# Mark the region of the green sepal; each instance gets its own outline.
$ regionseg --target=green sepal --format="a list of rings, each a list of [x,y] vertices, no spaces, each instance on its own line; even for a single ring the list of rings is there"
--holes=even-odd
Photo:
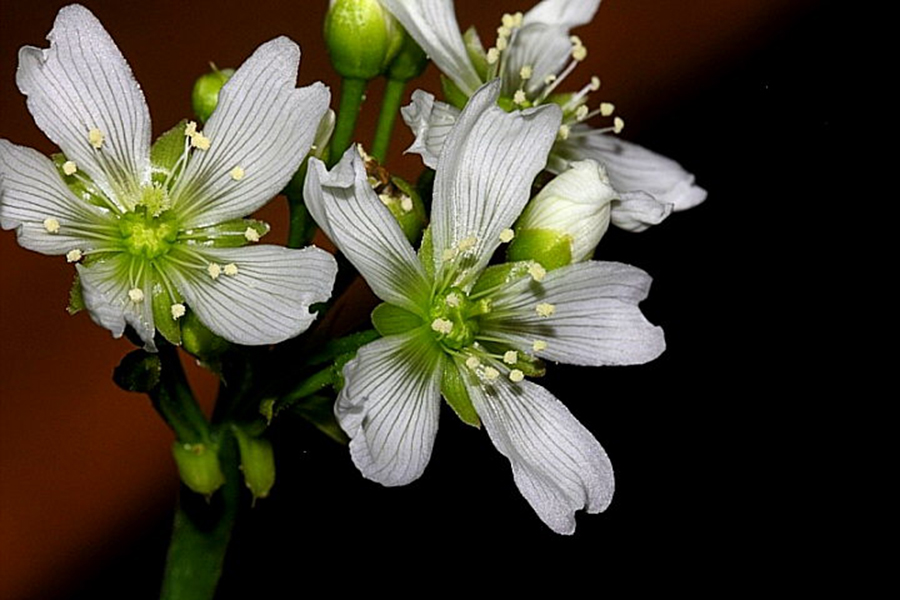
[[[445,101],[455,107],[461,110],[464,108],[468,100],[468,97],[451,79],[441,74],[441,85]]]
[[[341,355],[352,352],[353,354],[362,346],[381,337],[376,330],[367,330],[329,341],[322,349],[314,354],[308,359],[307,364],[312,365],[322,364],[333,360]]]
[[[151,288],[152,304],[154,323],[157,329],[167,341],[174,345],[180,345],[182,341],[180,320],[172,315],[172,304],[183,303],[183,298],[174,286],[170,291],[158,280],[153,283]]]
[[[546,368],[545,364],[541,359],[519,352],[517,361],[514,365],[509,365],[509,369],[520,369],[527,377],[543,377],[546,373]]]
[[[195,114],[201,122],[206,122],[212,114],[217,105],[219,93],[224,85],[236,71],[230,68],[218,69],[214,64],[210,63],[212,71],[199,77],[193,86],[191,98],[192,108]]]
[[[150,353],[139,349],[131,352],[125,356],[114,370],[113,375],[113,381],[122,389],[130,392],[147,393],[154,389],[160,382],[162,366],[158,353]]]
[[[69,291],[69,298],[68,305],[66,310],[70,315],[74,315],[85,309],[85,305],[83,297],[82,288],[79,275],[76,273]]]
[[[179,471],[180,478],[188,488],[197,493],[209,497],[226,482],[222,471],[218,456],[218,447],[212,444],[198,443],[188,443],[181,441],[175,441],[172,446],[172,453]]]
[[[428,58],[426,54],[410,35],[405,31],[403,31],[403,38],[398,52],[388,67],[386,75],[391,79],[405,82],[420,76],[428,64]]]
[[[472,26],[464,33],[463,38],[468,55],[481,81],[487,81],[488,65],[486,52],[475,27]]]
[[[444,398],[460,419],[465,423],[479,428],[481,424],[479,416],[475,410],[459,369],[452,360],[450,364],[445,364],[442,374],[440,391]]]
[[[245,236],[247,228],[254,229],[260,239],[270,231],[270,226],[266,222],[254,219],[234,219],[211,226],[186,230],[180,233],[178,239],[190,246],[200,246],[214,248],[228,248],[241,247],[251,243]]]
[[[54,153],[51,158],[59,174],[71,192],[77,197],[90,204],[108,209],[108,204],[99,198],[89,190],[92,180],[85,172],[78,170],[74,175],[66,175],[63,170],[63,164],[69,160],[63,153]]]
[[[371,315],[371,321],[376,330],[383,336],[405,333],[406,332],[423,325],[423,321],[419,316],[404,309],[388,303],[383,302],[374,309]]]
[[[506,285],[514,281],[530,276],[528,272],[529,268],[534,265],[534,261],[527,260],[525,261],[511,262],[490,266],[484,270],[470,292],[470,295],[476,295],[488,290],[498,287]]]
[[[349,439],[340,427],[334,413],[334,403],[330,398],[322,395],[313,395],[296,404],[291,407],[291,412],[304,419],[332,439],[341,444],[345,445],[349,443]]]
[[[179,123],[158,137],[151,147],[150,156],[153,182],[162,184],[175,167],[185,148],[185,131],[187,120],[181,120]]]
[[[231,345],[228,341],[216,335],[203,324],[193,311],[189,310],[181,319],[181,336],[183,347],[186,351],[206,362],[214,364],[214,360],[226,351]]]
[[[397,200],[390,203],[388,207],[392,214],[398,222],[407,240],[413,245],[417,243],[427,222],[427,216],[422,199],[415,186],[396,176],[391,176],[391,183],[403,194],[409,197],[412,202],[412,208],[408,211],[403,210],[401,201]]]
[[[424,230],[420,247],[418,253],[418,257],[429,279],[433,279],[435,267],[434,264],[434,254],[432,234],[430,226]]]
[[[570,235],[564,232],[546,229],[523,229],[517,231],[514,238],[507,249],[507,260],[514,261],[533,260],[539,262],[547,271],[571,264],[572,260],[572,239]]]
[[[232,429],[238,442],[240,457],[240,468],[243,474],[245,483],[253,496],[253,500],[267,497],[275,482],[276,470],[272,445],[266,438],[252,436],[239,426],[234,425]]]

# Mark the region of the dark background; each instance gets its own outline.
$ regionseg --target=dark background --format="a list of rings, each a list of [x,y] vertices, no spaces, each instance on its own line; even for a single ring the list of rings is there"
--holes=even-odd
[[[361,590],[512,589],[550,583],[558,592],[570,585],[596,593],[623,581],[633,590],[683,589],[716,590],[723,581],[750,587],[772,573],[787,570],[808,518],[793,492],[808,483],[807,448],[787,441],[805,407],[803,385],[783,378],[797,362],[806,326],[796,298],[816,253],[802,215],[811,204],[826,213],[839,207],[834,155],[840,133],[834,86],[843,50],[834,41],[842,15],[827,2],[682,2],[606,0],[592,25],[579,31],[590,57],[573,75],[573,88],[596,72],[605,84],[598,97],[614,101],[626,120],[625,137],[680,161],[710,193],[706,203],[640,235],[611,230],[598,248],[597,258],[635,264],[655,277],[643,312],[666,331],[668,350],[657,362],[637,367],[594,369],[555,366],[543,381],[607,449],[616,471],[616,497],[603,515],[580,514],[574,537],[558,537],[543,526],[516,490],[506,460],[494,450],[485,433],[465,426],[445,410],[431,463],[422,479],[405,488],[385,489],[360,477],[345,450],[302,422],[285,420],[273,427],[279,479],[271,497],[241,515],[221,587],[221,598],[300,596],[313,581],[333,593]],[[0,236],[4,272],[0,300],[0,501],[0,598],[153,598],[157,594],[177,485],[167,449],[172,438],[142,397],[117,391],[107,377],[129,344],[113,340],[82,315],[69,319],[62,310],[71,273],[60,261],[19,250],[10,232]],[[283,32],[302,44],[301,85],[322,78],[338,92],[320,41],[324,2],[88,3],[117,41],[145,90],[157,134],[188,113],[190,84],[210,60],[234,67],[260,43]],[[28,116],[14,83],[15,51],[22,44],[41,45],[60,3],[13,4],[0,3],[0,133],[14,142],[53,151]],[[459,24],[491,32],[505,8],[458,1]],[[417,158],[399,156],[410,138],[401,124],[387,165],[412,178],[418,172]],[[264,212],[283,236],[285,211],[278,201]],[[212,380],[194,372],[201,394],[211,396]],[[433,67],[418,86],[436,91]],[[370,137],[374,114],[363,124],[362,137]]]

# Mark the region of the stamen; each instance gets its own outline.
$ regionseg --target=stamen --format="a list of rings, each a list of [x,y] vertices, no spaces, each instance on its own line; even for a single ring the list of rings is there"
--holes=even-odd
[[[503,360],[504,363],[512,365],[518,361],[518,353],[513,350],[509,350],[504,353]]]
[[[596,76],[592,76],[591,79],[590,86],[590,90],[593,91],[598,91],[601,86],[601,80]]]
[[[451,248],[443,251],[442,254],[442,260],[446,262],[452,261],[458,254],[458,250],[455,248]]]
[[[90,145],[96,149],[100,149],[103,144],[105,139],[105,135],[100,129],[96,128],[92,128],[88,134],[88,138]]]
[[[170,309],[173,320],[176,320],[182,317],[186,314],[186,309],[185,305],[180,303],[176,303],[171,305]]]
[[[521,382],[524,378],[524,372],[518,369],[513,369],[509,374],[509,378],[512,382],[516,383]]]
[[[567,125],[561,125],[558,132],[560,139],[565,140],[569,137],[570,131],[570,127]]]
[[[402,211],[407,213],[412,211],[414,207],[412,199],[406,195],[402,195],[400,201],[400,206]]]
[[[497,29],[497,33],[499,37],[507,38],[510,37],[510,36],[512,32],[510,28],[504,25],[498,28]]]
[[[244,231],[244,236],[248,241],[253,242],[258,242],[260,238],[259,234],[253,227],[249,227]]]
[[[587,54],[587,50],[578,36],[571,36],[570,40],[573,46],[571,53],[573,59],[578,62],[582,61],[586,58]]]
[[[382,193],[377,196],[382,203],[382,204],[388,207],[395,201],[388,193]]]
[[[513,98],[513,102],[518,105],[522,105],[527,102],[527,98],[525,92],[519,88],[514,94]]]
[[[213,263],[208,263],[207,270],[211,278],[215,281],[220,275],[222,270],[219,264]]]
[[[533,280],[537,282],[541,282],[545,277],[547,273],[543,266],[538,263],[534,263],[528,267],[528,272]]]
[[[555,74],[548,74],[543,80],[545,85],[549,85],[556,81],[557,77]]]
[[[445,299],[445,303],[449,306],[453,308],[459,307],[461,302],[459,295],[454,292],[447,295]]]
[[[531,78],[533,74],[533,70],[532,66],[528,65],[524,65],[520,70],[520,76],[522,80],[527,80]]]
[[[136,304],[142,302],[144,299],[144,293],[142,289],[138,288],[134,288],[128,291],[128,295],[132,302]]]
[[[474,236],[470,236],[465,238],[458,243],[457,247],[460,252],[465,252],[469,250],[475,246],[479,240]]]
[[[508,46],[508,42],[507,38],[503,37],[498,37],[495,45],[498,51],[501,52],[505,50]]]
[[[238,181],[244,178],[245,174],[244,169],[240,166],[236,166],[230,171],[230,175],[233,180]]]
[[[483,375],[485,379],[490,380],[494,380],[498,379],[500,375],[499,371],[495,368],[489,366],[484,369]]]
[[[500,55],[500,51],[496,48],[492,47],[487,52],[486,56],[488,64],[493,65],[497,63],[499,59]]]
[[[555,305],[548,303],[541,303],[536,306],[535,310],[538,315],[544,317],[548,317],[552,316],[555,312]]]
[[[506,228],[500,232],[499,236],[499,240],[503,243],[509,243],[514,238],[515,234],[514,230],[510,229],[511,228]]]
[[[73,161],[70,160],[65,162],[62,166],[63,173],[68,176],[71,176],[75,174],[77,170],[77,164]]]
[[[586,105],[582,105],[577,108],[575,112],[575,116],[578,121],[582,121],[588,116],[589,110]]]
[[[198,132],[191,136],[191,146],[204,151],[210,149],[211,142],[209,138]]]
[[[612,115],[615,109],[614,104],[608,102],[604,102],[600,104],[600,114],[605,117],[608,117]]]
[[[43,221],[43,225],[45,229],[48,233],[55,234],[59,232],[60,228],[60,224],[58,220],[51,217],[52,218],[47,218]]]
[[[77,262],[82,258],[83,254],[80,249],[73,249],[66,254],[66,259],[68,263],[72,263]]]
[[[453,322],[447,319],[437,318],[432,322],[431,327],[433,331],[446,335],[452,331],[453,327]]]
[[[235,263],[230,263],[225,265],[223,271],[227,276],[234,276],[238,274],[239,270]]]
[[[516,26],[516,20],[514,15],[508,13],[504,13],[501,19],[502,26],[508,29],[510,29]]]
[[[197,132],[197,123],[193,121],[189,121],[185,127],[184,135],[187,137],[193,137]]]
[[[532,344],[532,350],[535,352],[544,351],[547,347],[547,342],[543,340],[534,340]]]
[[[619,133],[623,130],[624,126],[624,120],[617,116],[614,120],[614,125],[613,129],[614,133],[618,134]]]
[[[480,366],[481,362],[476,356],[470,356],[466,359],[465,364],[469,369],[473,370]]]

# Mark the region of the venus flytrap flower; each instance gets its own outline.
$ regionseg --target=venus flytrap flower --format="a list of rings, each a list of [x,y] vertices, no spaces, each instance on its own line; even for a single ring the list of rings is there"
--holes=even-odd
[[[590,94],[600,89],[600,79],[593,75],[576,93],[559,93],[559,87],[586,57],[587,49],[582,40],[570,34],[571,28],[591,22],[601,0],[543,0],[526,13],[504,14],[494,47],[485,51],[474,29],[460,35],[452,0],[382,0],[452,83],[445,91],[450,104],[436,101],[433,96],[421,91],[413,92],[413,103],[402,110],[403,118],[417,137],[409,151],[421,154],[426,165],[435,169],[442,145],[465,100],[484,82],[499,76],[503,82],[500,103],[507,111],[556,103],[563,109],[563,119],[547,165],[548,170],[561,174],[574,162],[591,158],[605,167],[612,185],[620,194],[633,195],[637,201],[612,206],[612,223],[632,231],[639,231],[660,222],[673,211],[686,210],[704,201],[707,192],[694,184],[694,177],[674,161],[614,136],[622,130],[625,122],[615,114],[615,106],[607,101],[589,107]],[[590,127],[587,122],[596,117],[608,119],[610,124],[601,128]]]
[[[46,254],[59,255],[76,264],[85,305],[94,320],[119,337],[128,323],[137,331],[148,349],[153,349],[156,328],[173,343],[181,341],[179,323],[189,307],[211,331],[230,341],[243,344],[273,344],[304,331],[314,319],[308,305],[328,299],[337,267],[332,257],[319,249],[290,250],[270,245],[250,246],[269,230],[266,224],[241,218],[263,205],[283,187],[306,154],[329,101],[329,91],[321,84],[295,89],[300,53],[296,44],[282,36],[259,47],[221,90],[218,106],[201,132],[193,122],[170,131],[150,150],[150,117],[140,88],[116,45],[94,15],[80,5],[61,8],[45,49],[23,47],[16,79],[39,128],[66,154],[60,169],[38,152],[0,139],[0,223],[4,229],[16,228],[20,246]]]
[[[418,479],[429,460],[437,428],[441,395],[467,424],[484,425],[496,448],[510,460],[516,485],[543,521],[557,533],[573,533],[575,511],[601,512],[609,505],[614,487],[612,467],[600,444],[551,393],[526,378],[543,373],[543,359],[582,365],[637,364],[652,360],[664,350],[663,331],[647,322],[636,305],[647,295],[650,278],[641,270],[616,263],[584,262],[549,271],[533,261],[487,266],[494,250],[515,237],[511,227],[528,200],[533,178],[542,170],[560,123],[560,109],[552,106],[507,113],[497,106],[501,83],[493,82],[474,93],[449,135],[437,166],[431,224],[417,256],[388,210],[370,188],[361,159],[351,148],[330,173],[320,161],[311,160],[305,191],[309,209],[318,223],[384,302],[373,312],[373,322],[384,337],[363,347],[343,371],[345,384],[334,407],[340,424],[350,437],[351,458],[365,477],[391,487]]]

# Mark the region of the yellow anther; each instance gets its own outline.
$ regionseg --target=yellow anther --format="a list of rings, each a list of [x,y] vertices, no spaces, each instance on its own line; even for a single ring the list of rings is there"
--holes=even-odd
[[[504,353],[503,360],[504,363],[512,365],[518,361],[518,353],[513,350],[509,350]]]
[[[499,378],[500,374],[496,368],[492,367],[485,367],[483,374],[484,378],[488,380],[495,380]]]
[[[230,175],[233,180],[238,181],[244,178],[245,174],[245,170],[240,166],[236,166],[230,171]]]
[[[624,126],[624,121],[621,117],[616,117],[614,120],[614,133],[618,134],[619,133],[623,130]]]
[[[530,79],[533,74],[533,68],[529,65],[524,65],[520,70],[520,75],[521,79],[526,80]]]
[[[480,360],[474,356],[470,356],[466,359],[465,364],[468,368],[473,370],[480,366]]]
[[[388,193],[382,193],[377,196],[382,203],[382,204],[389,207],[390,205],[394,203],[394,199]]]
[[[128,295],[130,299],[133,303],[141,303],[144,299],[144,293],[142,289],[138,288],[134,288],[128,291]]]
[[[187,137],[193,137],[197,132],[197,123],[193,121],[189,121],[185,127],[184,135]]]
[[[598,91],[601,86],[601,81],[598,76],[593,76],[591,77],[590,86],[590,90],[593,91]]]
[[[412,211],[414,207],[412,199],[408,195],[403,195],[400,199],[400,206],[402,211],[407,213]]]
[[[523,12],[518,11],[513,14],[513,23],[514,27],[521,27],[523,23],[524,17]]]
[[[547,342],[543,340],[534,340],[532,344],[532,351],[537,352],[547,349]]]
[[[499,37],[506,38],[510,37],[512,32],[511,29],[505,26],[502,26],[497,29],[497,33]]]
[[[524,372],[518,369],[513,369],[509,374],[509,378],[512,382],[516,383],[521,382],[524,378]]]
[[[487,52],[486,56],[488,64],[494,65],[499,59],[500,51],[496,48],[491,47]]]
[[[58,220],[52,217],[44,219],[43,224],[44,228],[48,233],[55,234],[59,232],[60,228],[60,224]]]
[[[441,318],[437,318],[432,322],[431,327],[433,331],[446,335],[452,331],[453,327],[453,322],[449,320]]]
[[[559,134],[560,139],[565,140],[569,137],[570,133],[570,127],[567,125],[561,125],[559,129],[558,136]]]
[[[524,91],[520,89],[515,92],[513,98],[513,102],[518,105],[522,105],[526,103],[527,99],[526,95]]]
[[[570,40],[571,44],[575,47],[582,46],[583,44],[579,36],[575,35],[571,35]]]
[[[575,116],[578,121],[582,121],[588,116],[589,110],[586,105],[581,105],[576,109]]]
[[[547,273],[543,266],[538,263],[534,263],[529,266],[528,271],[533,280],[537,282],[541,282],[545,277]]]
[[[83,254],[80,249],[73,249],[66,254],[66,259],[68,263],[72,263],[77,262],[82,258]]]
[[[73,161],[70,160],[65,162],[62,166],[62,170],[65,175],[69,176],[74,175],[77,171],[77,164]]]
[[[176,303],[171,305],[170,309],[173,320],[176,320],[182,317],[186,314],[186,308],[184,304]]]
[[[249,227],[245,230],[244,235],[245,239],[251,242],[258,242],[260,238],[259,234],[253,227]]]
[[[226,275],[230,276],[234,276],[238,274],[239,270],[235,263],[230,263],[224,266],[223,271]]]
[[[603,102],[600,106],[600,112],[602,116],[607,117],[611,116],[615,109],[614,104],[607,102]]]
[[[545,85],[549,85],[555,82],[557,78],[558,77],[554,74],[548,74],[543,80]]]
[[[192,146],[200,150],[207,150],[210,148],[211,142],[209,138],[198,132],[191,136],[191,146]]]
[[[555,305],[548,303],[541,303],[536,306],[535,310],[538,315],[544,317],[548,317],[552,316],[555,312]]]
[[[506,228],[500,232],[499,236],[499,240],[503,243],[509,243],[515,237],[515,233],[511,228]]]
[[[450,307],[456,308],[461,305],[461,300],[458,294],[454,293],[449,293],[445,299],[445,303]]]
[[[222,270],[219,264],[214,263],[210,263],[207,267],[208,273],[213,280],[217,279],[220,275]]]
[[[88,138],[90,145],[96,149],[100,149],[103,144],[105,139],[105,135],[100,129],[96,128],[92,128],[88,134]]]
[[[501,19],[502,26],[510,29],[514,27],[516,23],[515,17],[512,14],[504,13]]]
[[[504,37],[498,37],[495,45],[498,51],[504,51],[508,46],[508,39]]]
[[[465,238],[458,243],[457,247],[460,252],[465,252],[473,248],[477,243],[477,237],[473,236],[468,236],[470,237]]]
[[[455,248],[451,248],[443,251],[442,254],[442,259],[444,262],[453,260],[457,255],[459,251]]]
[[[587,50],[578,36],[571,36],[570,40],[572,44],[572,48],[571,55],[575,61],[582,61],[586,58],[587,54]]]

